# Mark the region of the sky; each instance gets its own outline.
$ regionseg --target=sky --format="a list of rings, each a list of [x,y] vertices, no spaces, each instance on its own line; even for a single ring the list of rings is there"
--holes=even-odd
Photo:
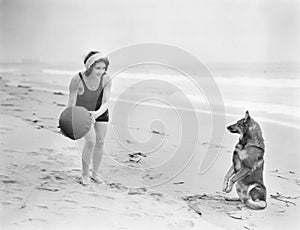
[[[296,0],[175,0],[20,0],[0,0],[0,62],[10,62],[19,61],[23,58],[38,58],[46,62],[78,62],[90,50],[98,50],[108,53],[126,46],[146,42],[167,44],[184,49],[203,61],[210,62],[300,62],[300,3]]]

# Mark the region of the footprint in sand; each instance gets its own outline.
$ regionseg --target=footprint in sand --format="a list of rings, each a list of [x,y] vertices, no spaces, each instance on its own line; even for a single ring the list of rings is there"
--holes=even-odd
[[[48,160],[57,161],[57,157],[55,156],[48,156],[47,158]]]
[[[0,127],[0,130],[8,131],[12,130],[12,129],[5,127]]]
[[[91,193],[87,195],[90,195],[88,196],[95,197],[100,197],[101,195],[95,193]]]
[[[143,179],[148,180],[156,179],[162,176],[163,174],[162,173],[152,174],[152,175],[148,173],[144,176],[143,175]]]
[[[18,164],[14,163],[9,164],[14,168],[18,167]]]
[[[82,194],[82,192],[80,191],[74,190],[76,191],[71,191],[67,193],[69,194]]]
[[[66,179],[64,178],[63,177],[59,175],[55,175],[54,177],[55,179],[61,181]]]
[[[53,163],[49,161],[42,161],[39,163],[46,165],[52,165]]]
[[[36,156],[40,154],[37,152],[27,152],[27,155],[34,156]]]
[[[50,180],[52,177],[49,175],[47,175],[41,178],[39,179],[44,180]]]
[[[57,215],[55,216],[63,217],[64,216],[64,212],[59,212],[53,211],[52,214]]]
[[[148,194],[155,199],[157,201],[161,201],[164,196],[164,194],[155,192]],[[166,203],[168,203],[171,204],[175,202],[171,202],[168,200],[163,202]]]
[[[126,216],[133,217],[141,217],[141,214],[137,213],[130,213],[125,215],[128,215]]]
[[[243,216],[241,212],[235,212],[231,211],[233,212],[227,212],[227,215],[232,218],[234,219],[241,220],[243,220],[247,218]]]
[[[89,193],[88,195],[92,197],[103,198],[113,200],[115,200],[115,198],[110,196],[100,194],[94,193]]]
[[[42,147],[41,146],[40,151],[47,153],[54,153],[55,151],[54,150],[49,148]]]
[[[23,224],[27,222],[27,223],[30,222],[38,222],[43,223],[47,222],[47,220],[40,218],[27,218],[29,219],[25,219],[21,221],[20,222],[20,223],[24,223]]]
[[[68,163],[70,162],[67,163],[62,161],[56,160],[55,159],[55,163],[60,165],[64,167],[65,166],[71,166],[69,165],[73,166],[73,164]]]
[[[128,188],[120,183],[112,183],[108,184],[108,187],[111,188],[116,189],[122,191],[127,191],[128,189]]]
[[[99,211],[106,212],[109,210],[101,208],[100,208],[93,206],[84,206],[81,208],[87,209],[92,211],[96,210]]]
[[[8,184],[13,184],[17,183],[17,180],[11,179],[6,179],[2,180],[3,183]]]
[[[61,158],[65,157],[65,154],[59,153],[55,154],[56,157],[61,157]]]
[[[145,194],[146,191],[147,193],[147,189],[145,188],[131,188],[128,193],[130,195],[134,195]]]
[[[0,173],[0,180],[9,178],[9,176],[5,175],[1,175]]]
[[[44,205],[36,205],[37,208],[45,210],[48,209],[48,206]]]
[[[13,205],[13,203],[8,202],[4,201],[0,203],[2,204],[0,205],[6,206]]]
[[[61,201],[72,204],[77,204],[75,205],[79,204],[77,201],[68,199],[65,199],[61,200]]]
[[[136,200],[135,200],[130,201],[134,204],[138,205],[139,203],[140,205],[140,202]]]
[[[166,196],[162,193],[156,192],[149,192],[149,195],[152,196],[164,198],[162,197]]]
[[[14,104],[8,103],[2,103],[1,106],[16,106]]]
[[[77,151],[78,149],[78,147],[63,147],[63,151],[64,150]]]
[[[115,198],[114,197],[102,195],[101,197],[104,197],[106,199],[115,200]]]
[[[8,131],[12,130],[7,128],[1,127],[0,130],[1,130],[0,134],[7,134],[8,132]]]
[[[12,199],[13,201],[17,201],[18,202],[23,200],[23,198],[19,197],[13,197]]]
[[[20,153],[18,151],[10,149],[4,149],[3,152],[10,153]]]
[[[26,170],[37,170],[40,168],[36,165],[28,164],[26,164],[24,168]]]
[[[7,194],[11,194],[15,192],[4,189],[0,189],[1,193]]]

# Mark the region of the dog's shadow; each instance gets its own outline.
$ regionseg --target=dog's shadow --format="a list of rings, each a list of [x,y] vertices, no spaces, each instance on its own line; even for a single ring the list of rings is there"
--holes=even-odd
[[[243,211],[249,209],[237,198],[231,198],[225,195],[221,194],[196,194],[198,195],[188,196],[182,197],[182,199],[186,201],[189,207],[201,215],[204,214],[219,213],[223,213],[235,219],[246,219],[245,212]]]

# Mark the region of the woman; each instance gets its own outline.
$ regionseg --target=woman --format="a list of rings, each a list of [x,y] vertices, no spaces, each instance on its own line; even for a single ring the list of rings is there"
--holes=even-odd
[[[84,59],[85,70],[75,75],[72,79],[69,86],[69,95],[68,106],[81,106],[86,108],[90,112],[93,119],[93,123],[92,127],[85,137],[85,143],[82,152],[82,184],[85,186],[90,184],[89,167],[91,160],[93,161],[93,165],[92,180],[97,183],[103,183],[103,180],[99,176],[99,168],[103,154],[103,149],[104,141],[107,130],[107,124],[109,120],[108,106],[110,97],[111,87],[111,81],[110,76],[106,74],[109,65],[109,61],[101,52],[91,51]]]

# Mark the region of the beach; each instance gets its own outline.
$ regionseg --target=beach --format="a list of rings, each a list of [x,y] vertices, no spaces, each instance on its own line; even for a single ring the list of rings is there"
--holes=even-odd
[[[110,104],[111,118],[105,144],[105,153],[101,165],[101,174],[106,182],[105,185],[92,184],[89,188],[80,185],[82,140],[73,141],[63,136],[57,127],[59,115],[66,106],[68,97],[68,82],[79,67],[75,66],[59,67],[26,67],[12,64],[1,66],[0,86],[1,90],[1,106],[0,139],[1,143],[0,180],[0,222],[3,229],[201,229],[297,229],[300,225],[298,216],[300,209],[300,162],[298,141],[300,137],[299,120],[299,79],[292,74],[286,76],[285,66],[276,71],[271,67],[264,72],[259,70],[255,73],[256,79],[261,79],[263,85],[272,77],[268,87],[254,84],[249,76],[231,76],[222,68],[209,68],[216,80],[223,98],[226,112],[224,126],[215,128],[222,131],[222,141],[217,143],[211,138],[213,130],[209,106],[205,103],[205,95],[198,92],[171,70],[159,69],[148,66],[125,72],[119,77],[113,79],[112,99]],[[251,210],[238,201],[228,201],[228,197],[236,197],[235,188],[229,195],[222,192],[223,178],[231,164],[232,152],[239,137],[226,131],[226,126],[243,117],[246,109],[261,126],[266,145],[264,178],[267,189],[267,208],[260,211]],[[210,150],[217,153],[212,163],[204,173],[200,171],[201,163]],[[191,100],[193,106],[185,108],[187,98]],[[162,79],[171,84],[156,85]],[[286,82],[279,84],[285,76]],[[127,88],[130,94],[121,90]]]

